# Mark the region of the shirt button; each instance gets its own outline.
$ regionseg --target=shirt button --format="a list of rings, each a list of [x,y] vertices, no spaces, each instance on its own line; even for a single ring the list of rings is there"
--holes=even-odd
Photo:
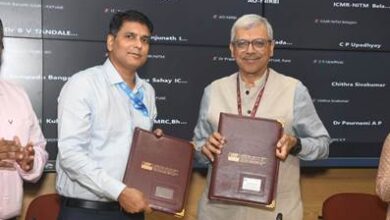
[[[249,95],[249,90],[246,90],[245,93],[247,95]]]
[[[248,110],[247,113],[250,114],[251,114],[251,110]]]

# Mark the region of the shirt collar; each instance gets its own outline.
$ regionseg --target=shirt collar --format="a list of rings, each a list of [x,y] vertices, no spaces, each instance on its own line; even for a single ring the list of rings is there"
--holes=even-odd
[[[124,82],[124,81],[111,62],[108,58],[107,59],[103,65],[104,71],[110,84],[113,85],[115,85]],[[145,81],[138,76],[138,73],[136,73],[135,76],[135,91],[144,86]]]
[[[259,88],[263,87],[263,84],[264,86],[267,70],[265,72],[259,79],[255,80],[254,85],[252,88]],[[240,87],[245,88],[247,88],[247,86],[243,79],[242,78],[241,74],[239,73],[238,72],[240,81]]]

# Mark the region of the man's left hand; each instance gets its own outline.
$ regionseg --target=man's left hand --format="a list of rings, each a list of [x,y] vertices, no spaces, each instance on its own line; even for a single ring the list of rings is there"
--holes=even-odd
[[[18,153],[19,155],[16,161],[19,165],[25,172],[29,172],[33,167],[34,163],[34,158],[35,152],[32,143],[28,143],[25,147],[23,147],[21,151]]]
[[[288,157],[289,153],[294,146],[295,146],[297,142],[297,138],[293,136],[287,134],[283,134],[283,135],[279,140],[276,147],[276,155],[279,159],[284,160]]]
[[[163,136],[163,132],[162,129],[158,128],[156,129],[152,132],[156,135],[155,136],[159,138]]]

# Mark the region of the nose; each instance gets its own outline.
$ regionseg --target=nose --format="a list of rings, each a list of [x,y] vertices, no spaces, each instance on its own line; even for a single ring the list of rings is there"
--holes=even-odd
[[[250,42],[246,51],[248,52],[246,53],[254,53],[255,51],[255,49],[253,45],[253,42]]]
[[[143,44],[141,38],[139,38],[139,37],[135,39],[134,43],[134,47],[138,48],[142,48]]]

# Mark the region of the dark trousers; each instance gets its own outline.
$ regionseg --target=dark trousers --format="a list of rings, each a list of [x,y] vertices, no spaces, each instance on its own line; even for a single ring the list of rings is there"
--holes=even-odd
[[[96,202],[84,200],[77,199],[61,198],[61,205],[58,220],[115,220],[144,220],[144,214],[142,213],[133,214],[127,213],[121,210],[119,204],[113,208],[112,205],[105,207],[105,205],[100,202]],[[93,204],[96,203],[96,206]],[[85,203],[83,202],[88,201]]]

